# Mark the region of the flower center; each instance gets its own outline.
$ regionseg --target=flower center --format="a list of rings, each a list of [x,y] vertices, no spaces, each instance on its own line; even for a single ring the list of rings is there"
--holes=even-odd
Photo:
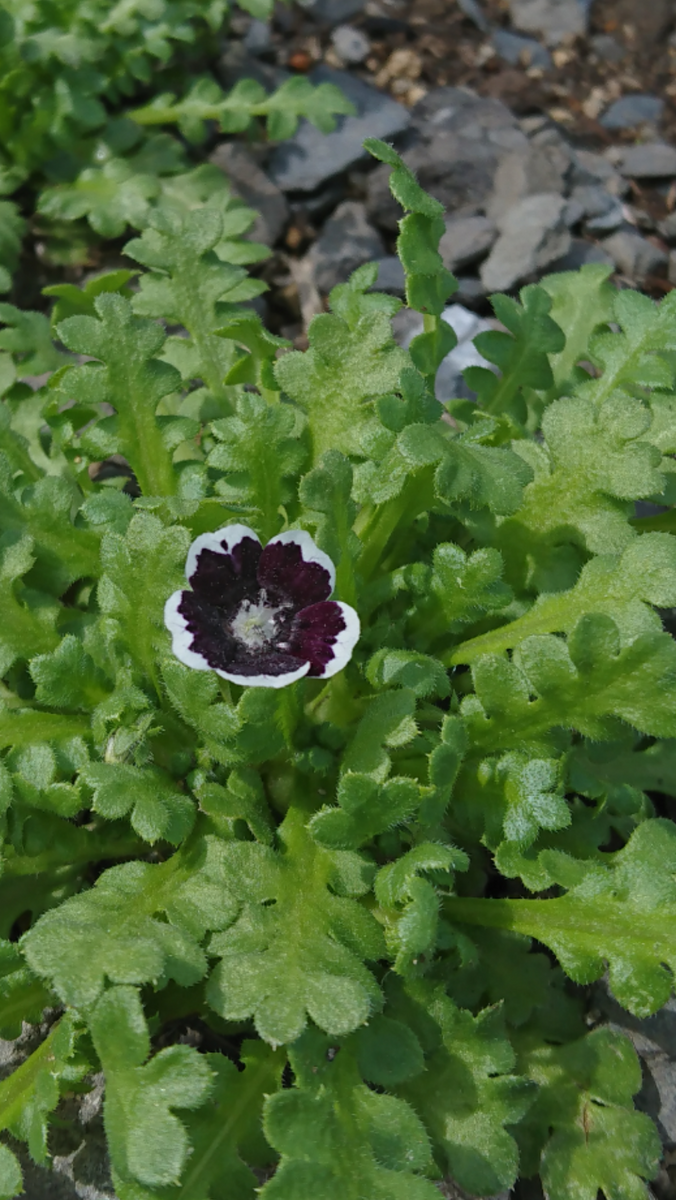
[[[233,636],[248,648],[254,650],[263,648],[275,637],[278,627],[278,618],[281,608],[272,606],[266,602],[265,592],[261,592],[258,604],[245,599],[230,626]]]

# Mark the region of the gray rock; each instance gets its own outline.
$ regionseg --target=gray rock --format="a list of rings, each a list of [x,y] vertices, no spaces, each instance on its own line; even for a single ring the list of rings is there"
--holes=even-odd
[[[610,232],[622,225],[625,218],[623,205],[600,184],[576,185],[571,194],[571,203],[577,203],[582,209],[581,215],[586,218],[587,229],[592,232]]]
[[[556,44],[568,35],[584,34],[587,28],[588,18],[589,0],[508,0],[513,25],[522,32],[543,34],[548,44]]]
[[[370,41],[361,30],[349,25],[338,25],[331,34],[331,40],[337,55],[347,64],[359,64],[366,58],[370,51]]]
[[[642,1062],[644,1079],[643,1086],[636,1099],[637,1106],[655,1121],[666,1147],[673,1148],[676,1144],[676,998],[672,997],[662,1009],[653,1016],[643,1020],[628,1013],[609,994],[604,984],[599,984],[595,989],[595,1002],[603,1014],[609,1018],[612,1027],[619,1029],[631,1039]]]
[[[222,142],[208,159],[220,168],[230,179],[233,190],[244,202],[257,210],[258,215],[255,224],[247,236],[270,246],[276,242],[289,218],[289,207],[284,195],[241,144],[232,142]]]
[[[566,182],[572,159],[571,150],[556,143],[552,145],[531,142],[525,149],[506,154],[496,170],[493,193],[487,205],[487,214],[498,223],[506,212],[525,197],[546,192],[565,193]]]
[[[573,187],[601,182],[607,191],[615,197],[623,197],[630,190],[630,186],[609,161],[603,156],[590,151],[579,150],[574,151],[570,177]]]
[[[284,69],[270,63],[263,63],[248,50],[242,41],[230,41],[227,45],[219,61],[218,70],[220,81],[226,89],[230,89],[243,79],[253,79],[264,87],[268,92],[272,92],[290,77],[290,73]]]
[[[661,118],[664,107],[664,101],[656,96],[638,93],[622,97],[613,103],[600,118],[600,124],[605,128],[611,130],[618,130],[629,129],[645,123],[657,123]]]
[[[435,89],[414,106],[410,131],[406,134],[402,156],[407,165],[415,172],[422,186],[441,202],[448,211],[460,215],[469,215],[485,205],[492,191],[496,170],[505,155],[517,148],[526,148],[528,143],[515,118],[501,102],[482,98],[467,89],[449,88]],[[367,179],[367,206],[370,217],[384,229],[395,231],[402,211],[389,192],[389,168],[379,166]]]
[[[367,156],[362,143],[369,136],[390,139],[403,132],[410,122],[410,114],[404,107],[369,85],[346,73],[321,65],[310,74],[312,83],[330,82],[339,87],[355,106],[358,115],[339,118],[336,130],[328,135],[320,132],[307,121],[303,121],[294,137],[276,147],[269,162],[270,176],[283,191],[312,191],[336,175],[349,168]]]
[[[363,204],[355,201],[345,201],[338,207],[333,215],[326,223],[319,237],[309,252],[308,257],[312,265],[314,280],[320,292],[327,293],[339,283],[343,283],[356,268],[366,262],[383,257],[385,248],[379,234],[368,222]]]
[[[469,266],[483,258],[492,247],[497,237],[497,231],[492,221],[481,215],[456,218],[451,217],[446,220],[446,228],[439,245],[439,250],[446,268],[453,272]]]
[[[497,29],[492,33],[491,41],[494,48],[499,57],[512,65],[523,66],[526,59],[528,65],[537,67],[546,71],[552,68],[552,60],[549,51],[535,39],[521,36],[504,29]]]
[[[629,278],[639,283],[643,282],[647,276],[663,271],[668,265],[668,256],[650,241],[631,231],[620,230],[602,241],[601,245],[611,257],[617,269]]]
[[[269,22],[253,19],[243,40],[244,46],[249,53],[255,56],[262,55],[268,52],[272,46],[271,28]]]
[[[659,178],[676,176],[676,149],[668,144],[659,142],[654,142],[631,147],[624,151],[620,164],[620,170],[623,175],[630,178]]]
[[[378,275],[375,286],[376,290],[391,293],[395,295],[402,296],[405,290],[405,274],[399,258],[395,255],[389,255],[375,260],[378,266]]]
[[[554,193],[544,193],[526,197],[508,211],[499,224],[501,235],[481,269],[481,279],[489,291],[509,290],[529,276],[543,269],[567,253],[571,244],[571,236],[565,222],[566,200]]]
[[[600,246],[581,238],[573,238],[569,251],[563,256],[549,265],[548,271],[555,273],[566,271],[576,271],[581,267],[590,263],[602,263],[610,267],[614,266],[613,259]]]
[[[662,221],[658,225],[658,232],[665,238],[669,240],[676,240],[676,211],[673,211]]]
[[[490,26],[486,17],[476,0],[458,0],[458,5],[464,15],[471,19],[477,28],[484,33],[488,33]]]
[[[310,0],[302,5],[311,15],[314,19],[323,24],[333,26],[349,20],[353,17],[362,12],[365,6],[365,0]]]
[[[458,285],[458,289],[453,298],[456,302],[465,306],[472,306],[477,305],[487,297],[488,291],[482,281],[478,278],[471,276],[459,276],[457,279]]]
[[[627,51],[611,34],[599,34],[590,38],[590,47],[595,54],[602,60],[608,62],[618,63],[626,57]]]

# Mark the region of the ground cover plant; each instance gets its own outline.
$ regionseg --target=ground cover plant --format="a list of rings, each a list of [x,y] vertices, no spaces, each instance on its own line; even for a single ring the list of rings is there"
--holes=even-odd
[[[353,111],[339,89],[327,82],[315,87],[302,75],[291,77],[271,95],[255,80],[242,80],[228,92],[219,87],[214,74],[230,10],[229,0],[125,0],[113,5],[103,0],[8,0],[0,8],[0,198],[0,268],[0,292],[9,292],[28,222],[44,262],[50,267],[87,263],[102,239],[121,237],[129,227],[141,228],[157,199],[167,194],[190,196],[195,186],[193,148],[203,143],[212,129],[249,135],[264,129],[271,140],[290,137],[302,115],[327,132],[335,126],[334,114]],[[240,6],[261,19],[270,16],[273,0],[243,0]],[[219,170],[202,166],[197,179],[207,176],[226,187]]]
[[[0,735],[4,840],[0,900],[0,1035],[9,1038],[48,1009],[49,1035],[0,1088],[0,1197],[19,1194],[18,1138],[37,1162],[48,1160],[49,1124],[63,1094],[87,1089],[93,1072],[106,1074],[105,1125],[119,1200],[245,1200],[258,1192],[267,1200],[433,1200],[444,1176],[483,1196],[538,1174],[552,1200],[639,1200],[660,1159],[658,1133],[632,1103],[642,1078],[632,1045],[616,1031],[588,1023],[589,985],[603,976],[621,1005],[643,1017],[669,999],[675,966],[676,829],[654,806],[675,792],[676,646],[660,615],[676,604],[676,556],[671,514],[636,520],[636,499],[672,504],[676,426],[676,304],[613,289],[605,267],[592,266],[492,300],[503,328],[477,339],[489,364],[465,373],[478,401],[436,402],[434,376],[455,337],[440,315],[455,286],[437,251],[443,215],[387,145],[373,141],[403,212],[398,242],[409,306],[423,314],[424,329],[405,352],[393,340],[390,320],[400,301],[373,291],[376,268],[360,267],[311,325],[307,352],[291,351],[246,305],[261,288],[244,270],[251,247],[240,236],[253,216],[204,168],[148,197],[124,252],[139,271],[114,271],[86,284],[51,287],[52,318],[2,305]],[[203,1030],[202,1053],[177,1036],[191,1022]]]

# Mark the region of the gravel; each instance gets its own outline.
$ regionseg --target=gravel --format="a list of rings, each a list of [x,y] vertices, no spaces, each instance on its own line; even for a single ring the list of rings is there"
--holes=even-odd
[[[535,273],[542,271],[553,262],[568,253],[571,245],[571,236],[566,224],[566,201],[560,195],[550,192],[526,197],[508,211],[500,223],[500,235],[489,256],[482,266],[480,276],[489,292],[508,290]]]
[[[630,178],[659,178],[676,176],[676,148],[660,141],[631,147],[624,152],[620,164],[620,170],[623,175]]]
[[[492,33],[491,42],[499,57],[514,66],[531,66],[547,71],[551,69],[552,61],[549,51],[535,39],[518,35],[504,29],[498,29]]]
[[[370,41],[362,31],[350,25],[339,25],[332,31],[331,38],[334,49],[341,60],[347,64],[356,65],[361,63],[368,55],[370,51]]]
[[[222,142],[211,155],[209,161],[219,167],[229,178],[234,193],[258,212],[256,222],[247,236],[256,241],[272,246],[280,236],[289,218],[290,210],[285,196],[256,162],[252,155],[241,144],[233,142]]]
[[[269,161],[270,176],[278,187],[285,192],[312,192],[333,177],[353,166],[368,156],[362,144],[365,137],[376,137],[388,140],[403,132],[410,123],[410,115],[407,109],[381,92],[346,72],[320,65],[309,76],[313,84],[329,82],[339,87],[355,106],[358,115],[339,118],[337,130],[326,135],[304,120],[294,137],[276,147]]]
[[[587,28],[589,4],[582,0],[508,0],[509,8],[513,25],[519,30],[529,33],[541,33],[549,44],[556,45],[566,37],[585,33]]]
[[[610,256],[618,269],[629,278],[639,283],[643,282],[648,276],[665,272],[669,256],[647,239],[632,231],[621,230],[604,239],[601,245]]]
[[[664,108],[664,101],[657,96],[636,93],[622,97],[613,103],[601,117],[600,122],[603,127],[609,130],[621,130],[630,129],[645,123],[658,123],[661,118]]]
[[[356,268],[366,262],[384,257],[385,248],[379,233],[372,227],[367,218],[363,204],[356,201],[346,201],[339,205],[332,217],[326,222],[320,235],[309,252],[309,259],[312,266],[314,280],[320,292],[327,293],[339,283],[344,282]]]
[[[497,230],[492,221],[485,217],[477,215],[465,217],[447,219],[445,232],[440,241],[439,250],[446,268],[454,273],[477,262],[486,256],[497,238]]]

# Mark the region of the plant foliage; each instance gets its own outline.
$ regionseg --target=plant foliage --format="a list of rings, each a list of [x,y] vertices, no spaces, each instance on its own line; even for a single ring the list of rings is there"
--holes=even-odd
[[[482,337],[481,350],[500,371],[469,372],[477,402],[434,400],[435,372],[454,341],[440,314],[455,285],[437,253],[442,213],[386,144],[369,147],[392,168],[391,189],[404,209],[398,242],[410,306],[424,315],[424,329],[406,353],[394,343],[390,320],[399,303],[374,291],[375,267],[360,267],[312,323],[305,353],[271,336],[247,304],[259,287],[247,274],[246,214],[202,167],[155,189],[116,168],[98,192],[83,175],[53,184],[42,205],[72,205],[107,233],[114,213],[138,227],[125,252],[138,268],[49,289],[53,320],[3,305],[4,387],[0,484],[0,808],[3,826],[0,1030],[7,1037],[49,1008],[52,1029],[0,1087],[0,1125],[44,1162],[58,1097],[104,1071],[109,1152],[119,1200],[330,1200],[432,1200],[444,1176],[479,1196],[538,1174],[551,1200],[641,1200],[660,1150],[653,1124],[632,1106],[641,1078],[634,1048],[613,1028],[588,1028],[586,985],[604,976],[619,1003],[642,1018],[668,1000],[676,970],[676,832],[655,805],[675,794],[676,648],[662,616],[676,605],[676,554],[670,518],[635,519],[636,499],[670,500],[673,474],[676,301],[612,291],[605,268],[587,267],[493,302],[504,329]],[[344,672],[279,688],[244,688],[173,658],[162,615],[195,537],[245,520],[264,542],[287,529],[306,529],[336,565],[336,597],[358,610],[363,634]],[[65,6],[50,43],[38,39],[19,4],[13,14],[26,79],[48,81],[52,60],[74,64],[59,123],[36,132],[30,162],[103,120],[87,81],[100,70],[123,97],[174,41],[194,36],[193,5],[131,6],[120,34],[120,59],[98,61],[97,4]],[[176,119],[187,136],[201,120],[244,121],[242,108],[199,83],[186,101],[162,99],[131,116],[142,124]],[[275,102],[248,98],[288,133],[288,104],[308,105],[308,92],[297,86]],[[8,1144],[0,1152],[0,1196],[18,1195],[21,1169]],[[204,1031],[200,1050],[175,1035],[187,1025]],[[21,380],[39,370],[49,378],[34,392]],[[35,122],[37,110],[25,105],[15,121]]]

